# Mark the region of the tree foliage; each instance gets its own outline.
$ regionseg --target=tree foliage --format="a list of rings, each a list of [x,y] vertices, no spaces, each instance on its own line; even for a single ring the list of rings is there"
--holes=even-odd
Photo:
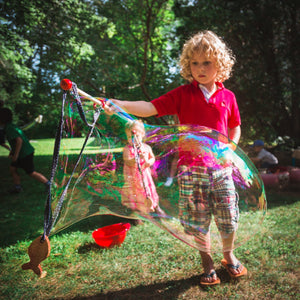
[[[1,97],[14,112],[19,123],[26,123],[39,114],[44,114],[44,122],[39,131],[39,136],[54,136],[60,107],[61,92],[59,83],[62,78],[71,78],[80,88],[93,95],[132,100],[150,100],[183,83],[176,66],[183,42],[195,32],[205,29],[210,29],[221,35],[233,50],[237,59],[234,75],[226,84],[237,96],[242,116],[243,135],[244,139],[262,138],[272,142],[279,136],[284,137],[289,135],[296,145],[300,145],[299,68],[299,49],[296,43],[299,38],[299,11],[295,1],[290,0],[274,2],[270,0],[211,1],[195,0],[53,0],[46,1],[14,0],[5,0],[1,2],[0,21],[1,26],[0,45],[0,87]],[[153,119],[149,122],[165,122],[169,120]]]
[[[190,33],[205,29],[211,29],[220,34],[233,50],[237,59],[234,75],[227,85],[236,93],[242,116],[243,127],[243,134],[250,138],[263,138],[268,141],[273,141],[279,136],[283,137],[290,136],[295,144],[300,144],[300,116],[299,63],[300,53],[296,43],[299,38],[299,8],[294,1],[277,1],[275,6],[272,0],[261,1],[257,0],[223,1],[219,0],[207,1],[179,1],[175,3],[176,17],[182,20],[182,26],[178,28],[178,35],[183,39]]]

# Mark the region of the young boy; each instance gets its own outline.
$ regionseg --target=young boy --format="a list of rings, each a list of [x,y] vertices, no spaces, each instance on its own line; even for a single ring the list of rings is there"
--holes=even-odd
[[[9,156],[11,159],[10,172],[13,178],[14,187],[8,192],[13,193],[19,193],[23,190],[21,184],[20,176],[17,170],[19,168],[24,169],[27,174],[38,181],[44,184],[48,187],[50,183],[46,177],[40,173],[36,172],[34,168],[33,157],[34,159],[34,149],[22,131],[22,130],[12,123],[13,116],[11,110],[7,108],[0,108],[0,126],[4,126],[5,135],[11,148],[11,151]]]
[[[270,169],[276,167],[278,164],[278,160],[273,154],[268,151],[264,149],[264,142],[261,140],[255,140],[252,146],[254,151],[257,155],[256,157],[251,158],[251,159],[255,165],[259,168],[265,168]]]
[[[119,106],[129,113],[141,117],[172,115],[177,115],[181,124],[194,124],[211,128],[218,131],[227,136],[237,144],[240,138],[241,132],[240,126],[241,122],[239,110],[234,94],[225,88],[222,82],[229,78],[234,61],[231,51],[219,37],[210,31],[204,31],[195,35],[184,44],[180,60],[181,75],[190,83],[179,87],[149,102],[143,101],[130,101],[110,100],[115,104]],[[193,201],[197,209],[204,207],[203,212],[193,211],[190,215],[191,222],[195,222],[195,216],[201,216],[197,221],[207,233],[205,237],[205,247],[200,250],[204,271],[199,284],[206,285],[220,284],[220,280],[217,276],[210,250],[209,228],[212,214],[227,215],[217,224],[223,244],[223,258],[222,263],[228,271],[231,277],[238,277],[247,274],[247,270],[237,259],[233,253],[233,248],[235,233],[237,229],[238,212],[237,205],[238,201],[231,176],[231,170],[226,169],[219,173],[206,167],[204,162],[199,161],[197,165],[179,165],[179,185],[181,200],[180,210],[184,210],[189,201]],[[197,195],[203,195],[208,179],[202,180],[203,176],[217,178],[222,182],[221,189],[215,190],[214,186],[209,187],[215,197],[206,196],[199,200]],[[227,203],[226,212],[218,211],[211,212],[209,203],[216,201]],[[113,113],[113,107],[108,103],[105,109],[108,114]],[[198,180],[198,185],[186,178],[192,176]],[[178,161],[185,163],[184,157]]]

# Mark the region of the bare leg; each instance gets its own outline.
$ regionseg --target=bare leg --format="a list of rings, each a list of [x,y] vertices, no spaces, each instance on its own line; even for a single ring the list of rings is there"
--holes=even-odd
[[[202,266],[204,270],[204,273],[208,275],[215,271],[214,267],[214,263],[210,252],[211,245],[210,236],[210,232],[206,233],[208,234],[201,234],[201,238],[199,239],[196,238],[196,242],[199,244],[201,249],[200,252],[202,262]],[[217,274],[215,274],[211,277],[204,277],[202,278],[202,282],[212,282],[216,280],[217,278]]]
[[[174,157],[171,163],[170,173],[170,177],[174,178],[177,171],[177,167],[178,157],[176,154],[176,157]]]
[[[176,174],[177,170],[177,168],[178,156],[176,155],[172,160],[171,165],[169,178],[168,176],[166,183],[164,185],[168,187],[172,185],[173,184],[173,180]]]
[[[48,179],[43,175],[42,174],[35,171],[30,174],[28,175],[31,177],[40,182],[45,184],[46,183],[48,182]]]
[[[18,172],[16,167],[10,166],[10,172],[12,176],[13,180],[13,183],[16,185],[20,185],[21,182],[19,173]]]
[[[221,232],[221,236],[223,244],[223,255],[226,260],[228,264],[237,265],[238,261],[233,252],[235,233],[235,232],[228,234]],[[230,270],[233,275],[241,273],[244,267],[240,264],[240,267],[237,269],[231,268]]]
[[[202,260],[202,264],[204,271],[205,274],[211,274],[215,269],[214,270],[214,265],[213,260],[211,254],[206,252],[200,251],[201,258]],[[202,281],[205,282],[212,282],[216,280],[217,278],[217,274],[215,274],[211,277],[203,277]]]

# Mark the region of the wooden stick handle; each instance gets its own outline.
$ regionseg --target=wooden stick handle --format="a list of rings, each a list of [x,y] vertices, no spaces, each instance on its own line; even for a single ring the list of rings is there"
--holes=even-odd
[[[77,89],[78,94],[89,100],[90,100],[97,104],[102,106],[103,107],[105,106],[105,102],[104,99],[99,100],[95,98],[83,91],[78,88]],[[63,79],[60,84],[61,88],[65,90],[70,90],[72,88],[73,82],[71,80],[67,79]]]

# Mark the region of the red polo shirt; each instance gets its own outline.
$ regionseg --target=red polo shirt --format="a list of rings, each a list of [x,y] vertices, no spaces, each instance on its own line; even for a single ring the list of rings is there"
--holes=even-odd
[[[183,85],[151,101],[151,102],[155,107],[158,112],[158,117],[166,115],[177,115],[181,124],[194,124],[211,128],[216,130],[222,133],[226,136],[228,136],[228,128],[233,128],[241,124],[240,114],[239,111],[235,96],[231,91],[226,89],[222,83],[217,82],[218,89],[211,97],[208,103],[206,100],[196,80],[191,83],[186,85]]]

